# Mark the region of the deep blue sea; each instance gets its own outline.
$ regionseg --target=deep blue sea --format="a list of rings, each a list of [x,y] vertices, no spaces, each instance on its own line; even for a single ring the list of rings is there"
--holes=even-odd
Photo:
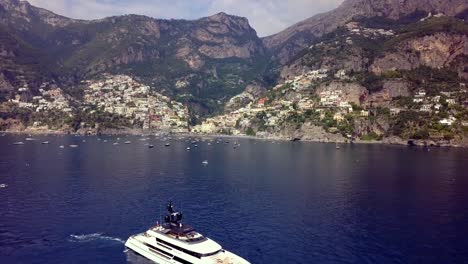
[[[147,141],[140,141],[141,137],[113,137],[37,136],[35,141],[26,141],[24,135],[7,135],[0,138],[0,185],[0,215],[0,263],[147,263],[140,257],[124,251],[124,242],[128,236],[144,231],[159,220],[167,201],[171,198],[184,215],[184,222],[192,225],[200,232],[218,242],[225,248],[255,263],[283,264],[288,263],[468,263],[468,150],[448,148],[423,149],[400,146],[366,145],[343,145],[337,150],[334,144],[279,142],[239,139],[240,147],[233,148],[234,139],[229,139],[229,144],[203,141],[187,152],[187,141],[172,139],[170,147],[165,147],[163,140],[152,137]],[[11,145],[16,141],[24,141],[24,146]],[[70,148],[69,144],[78,144],[78,148]],[[144,144],[155,144],[152,150]],[[203,165],[202,160],[208,160],[209,165]],[[50,145],[41,145],[46,139]]]

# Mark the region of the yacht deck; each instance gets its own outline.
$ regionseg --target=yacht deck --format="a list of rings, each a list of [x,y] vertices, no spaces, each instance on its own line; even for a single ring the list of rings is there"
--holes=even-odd
[[[156,226],[151,228],[151,230],[158,233],[183,242],[191,243],[200,242],[205,240],[205,237],[199,233],[195,231],[192,227],[188,226],[185,226],[181,228],[169,228],[161,226]]]

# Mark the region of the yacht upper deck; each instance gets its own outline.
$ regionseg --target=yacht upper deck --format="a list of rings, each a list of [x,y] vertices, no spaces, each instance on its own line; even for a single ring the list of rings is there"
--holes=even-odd
[[[191,226],[183,225],[178,226],[166,225],[159,225],[152,227],[150,230],[174,239],[176,239],[183,242],[190,243],[194,243],[201,242],[207,240],[204,236],[194,230]]]

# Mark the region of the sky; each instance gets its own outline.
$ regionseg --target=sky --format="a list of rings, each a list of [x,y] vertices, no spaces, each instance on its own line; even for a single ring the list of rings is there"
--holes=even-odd
[[[339,5],[344,0],[27,0],[33,5],[47,9],[64,16],[79,19],[97,19],[115,15],[134,14],[146,15],[151,17],[168,19],[172,18],[177,19],[195,19],[212,15],[221,12],[248,18],[251,26],[256,30],[259,36],[267,36],[278,32],[300,21],[319,13],[325,12],[331,10]]]

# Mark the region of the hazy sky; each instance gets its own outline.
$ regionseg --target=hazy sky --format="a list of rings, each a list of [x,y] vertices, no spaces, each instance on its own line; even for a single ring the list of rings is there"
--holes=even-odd
[[[338,6],[344,0],[27,0],[32,4],[36,6],[42,7],[64,16],[82,19],[93,19],[116,15],[131,14],[139,14],[159,18],[173,18],[194,19],[214,14],[222,11],[231,14],[247,17],[250,23],[256,30],[260,36],[264,36],[276,33],[289,26],[304,19],[319,13],[330,10]]]

